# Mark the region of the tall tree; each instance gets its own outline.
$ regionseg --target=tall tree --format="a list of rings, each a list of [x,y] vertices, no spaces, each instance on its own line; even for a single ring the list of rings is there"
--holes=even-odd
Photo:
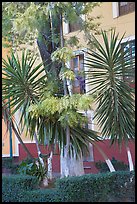
[[[23,119],[24,124],[30,134],[31,138],[34,138],[36,132],[39,137],[37,143],[40,142],[45,145],[45,138],[50,146],[55,143],[59,143],[60,150],[65,148],[67,143],[66,132],[66,127],[70,126],[69,127],[70,135],[70,140],[71,146],[67,147],[67,154],[71,152],[73,160],[74,159],[73,155],[77,156],[81,153],[84,154],[88,152],[88,148],[89,140],[92,144],[93,142],[99,139],[96,132],[89,130],[83,127],[83,123],[85,122],[85,117],[81,114],[77,112],[80,109],[84,109],[90,107],[92,98],[84,95],[64,96],[60,97],[60,95],[48,90],[45,81],[49,80],[48,79],[48,75],[40,75],[44,70],[44,68],[40,69],[41,64],[37,66],[32,69],[32,66],[35,60],[29,60],[23,52],[22,58],[22,62],[19,62],[18,56],[17,59],[13,53],[11,57],[8,57],[8,62],[4,60],[3,65],[4,76],[2,86],[3,101],[10,97],[10,101],[12,110],[11,114],[14,114],[17,110],[22,109],[21,114],[21,119]],[[78,170],[74,172],[72,168],[70,173],[70,168],[67,167],[68,170],[67,175],[80,175]],[[8,92],[8,88],[10,88],[10,92]],[[40,156],[38,151],[39,158]]]
[[[13,110],[9,116],[12,114],[12,115],[21,108],[22,108],[22,112],[20,116],[20,120],[21,124],[24,117],[25,116],[27,116],[26,112],[25,112],[27,108],[30,104],[35,102],[38,101],[40,90],[39,93],[37,91],[41,89],[42,85],[40,82],[41,81],[45,78],[45,74],[44,76],[40,76],[40,74],[45,70],[40,67],[42,67],[42,63],[41,63],[32,70],[32,68],[35,62],[36,58],[33,57],[29,59],[29,55],[24,53],[24,51],[22,52],[22,56],[21,63],[18,56],[16,57],[12,52],[11,57],[7,57],[8,61],[7,62],[4,58],[3,61],[3,73],[2,84],[3,108],[6,112],[7,110],[7,106],[8,102],[4,102],[8,99],[10,100],[10,105]],[[35,138],[38,151],[38,157],[40,151],[38,145],[36,134],[34,136]],[[17,133],[18,133],[15,129],[14,121],[12,121],[12,125],[13,129]],[[18,137],[19,133],[15,135]],[[20,138],[19,141],[21,141]],[[9,91],[10,88],[10,93]]]
[[[80,16],[81,14],[85,14],[89,12],[89,7],[91,11],[91,9],[99,3],[69,2],[28,2],[23,2],[17,3],[19,2],[3,3],[3,25],[8,23],[9,27],[8,32],[4,30],[5,26],[3,26],[3,35],[5,38],[8,37],[8,40],[12,40],[13,46],[19,47],[18,46],[20,42],[24,43],[26,40],[31,44],[37,37],[37,42],[41,57],[46,68],[48,72],[52,73],[52,77],[54,74],[54,79],[57,80],[61,69],[61,63],[53,62],[51,60],[51,53],[57,49],[61,44],[62,48],[64,46],[64,42],[62,30],[62,22],[64,18],[69,22],[73,22],[77,21],[81,22],[81,28],[85,30],[84,22]],[[64,93],[67,93],[66,83],[64,78]],[[92,24],[92,28],[97,28],[96,23],[93,27],[93,21]],[[13,38],[10,37],[14,35],[14,44],[13,42]],[[69,127],[67,131],[69,134]],[[87,28],[86,31],[87,33]]]

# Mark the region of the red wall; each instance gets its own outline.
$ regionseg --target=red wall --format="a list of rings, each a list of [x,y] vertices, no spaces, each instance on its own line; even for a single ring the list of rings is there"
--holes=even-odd
[[[128,164],[128,160],[126,150],[126,148],[123,141],[121,151],[121,153],[118,147],[118,145],[112,146],[110,146],[110,140],[105,140],[102,142],[98,142],[99,147],[102,149],[109,158],[110,159],[112,159],[112,157],[115,157],[116,160],[119,160],[125,162],[127,164]],[[93,149],[94,158],[95,162],[100,160],[103,161],[104,161],[104,159],[100,153],[95,146]],[[135,143],[131,141],[130,141],[128,145],[130,149],[132,157],[134,163],[135,165]]]
[[[98,142],[99,147],[100,147],[109,158],[110,159],[112,159],[112,157],[115,157],[116,160],[119,160],[124,162],[128,164],[128,160],[127,156],[126,149],[123,142],[123,144],[121,149],[121,153],[118,147],[118,145],[110,147],[109,140],[105,140],[102,142]],[[83,163],[85,168],[85,173],[97,173],[98,171],[93,163],[99,161],[104,161],[104,159],[100,153],[96,148],[97,147],[93,147],[94,162],[85,162]],[[59,149],[57,148],[56,152],[57,153],[53,155],[52,165],[53,163],[53,172],[60,172],[60,162]],[[36,144],[32,143],[27,143],[26,146],[34,157],[36,158],[38,157],[37,153]],[[27,157],[27,155],[26,153],[20,144],[19,145],[19,162]],[[134,164],[135,164],[135,143],[133,142],[129,142],[129,146]],[[47,146],[45,147],[42,145],[40,145],[40,147],[42,154],[48,154],[50,151]]]

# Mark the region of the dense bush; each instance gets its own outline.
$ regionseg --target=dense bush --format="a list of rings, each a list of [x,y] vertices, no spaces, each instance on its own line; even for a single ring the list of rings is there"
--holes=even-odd
[[[135,202],[135,173],[127,171],[117,171],[113,172],[94,174],[87,174],[82,176],[76,177],[70,177],[61,179],[57,179],[56,183],[56,187],[53,189],[38,189],[37,182],[38,181],[35,177],[29,176],[9,176],[7,177],[3,176],[2,185],[2,201],[5,202],[126,202]]]
[[[56,185],[57,189],[60,189],[62,200],[62,202],[121,202],[123,199],[123,203],[127,198],[127,200],[134,201],[135,193],[135,188],[134,184],[135,180],[134,173],[133,173],[126,171],[118,171],[116,172],[102,173],[94,175],[90,174],[84,175],[85,176],[75,177],[65,178],[57,180]],[[131,183],[130,180],[131,176],[132,178],[133,176],[132,181]]]
[[[38,184],[38,179],[36,177],[30,176],[14,175],[10,175],[12,176],[2,176],[2,201],[5,202],[20,202],[20,200],[24,194],[22,193],[27,190],[31,190],[37,188]]]
[[[20,200],[22,202],[61,202],[60,195],[57,190],[58,189],[36,189],[38,190],[26,191],[25,194],[24,198],[23,195]]]
[[[111,161],[114,166],[114,167],[116,171],[121,171],[125,170],[125,171],[129,170],[129,166],[122,161],[117,160],[113,157]],[[99,162],[95,162],[95,165],[98,170],[102,173],[105,172],[109,172],[110,171],[107,164],[105,163],[107,162],[97,161]]]

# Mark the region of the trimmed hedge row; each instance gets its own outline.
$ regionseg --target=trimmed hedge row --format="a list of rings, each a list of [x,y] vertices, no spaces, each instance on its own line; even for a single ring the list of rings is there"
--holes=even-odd
[[[57,189],[37,189],[39,190],[26,191],[24,196],[23,198],[24,191],[21,198],[21,202],[61,202],[60,194],[58,193]]]
[[[56,184],[56,188],[60,190],[61,194],[62,202],[114,202],[121,202],[123,199],[123,203],[126,199],[130,201],[134,201],[135,193],[135,179],[134,172],[122,171],[117,171],[115,172],[104,173],[96,174],[88,174],[83,176],[77,177],[64,178],[62,179],[57,180]],[[132,182],[130,182],[130,178],[132,178]]]
[[[24,196],[24,195],[28,189],[29,190],[36,189],[38,186],[38,179],[36,177],[24,175],[12,175],[8,176],[2,176],[2,202],[22,202],[20,201]]]
[[[76,177],[70,177],[61,179],[57,179],[56,184],[56,188],[52,189],[37,189],[37,178],[30,176],[13,176],[3,177],[2,186],[2,202],[126,202],[135,201],[135,173],[126,171],[119,171],[111,173],[87,174],[82,176]]]

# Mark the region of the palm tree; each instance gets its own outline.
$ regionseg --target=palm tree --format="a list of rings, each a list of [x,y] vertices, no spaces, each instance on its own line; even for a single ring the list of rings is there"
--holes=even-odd
[[[59,117],[58,113],[54,114],[55,115],[50,114],[48,118],[46,115],[39,115],[36,113],[37,118],[32,116],[29,110],[32,106],[36,106],[40,107],[40,103],[42,103],[46,97],[49,101],[48,105],[53,103],[53,95],[57,95],[58,93],[56,89],[52,91],[48,89],[51,87],[51,77],[49,73],[46,73],[44,68],[41,68],[42,64],[40,64],[33,68],[33,65],[36,59],[32,58],[28,59],[28,55],[23,52],[21,60],[12,53],[11,57],[8,57],[8,61],[3,60],[3,76],[2,87],[2,91],[3,101],[10,98],[11,112],[12,116],[16,111],[21,110],[20,122],[22,128],[26,127],[26,132],[30,131],[29,134],[33,139],[35,136],[35,140],[37,145],[37,150],[39,151],[38,141],[39,142],[44,145],[46,140],[48,145],[49,144],[59,143],[60,149],[64,148],[67,142],[65,136],[66,128],[61,125],[60,121],[58,121]],[[81,152],[83,154],[88,151],[89,142],[93,143],[99,140],[99,138],[95,132],[87,129],[80,126],[73,127],[70,128],[70,141],[72,145],[70,148],[72,153],[75,148],[75,152],[78,156]],[[72,115],[72,110],[66,114]],[[38,155],[40,158],[40,154],[38,151]],[[41,75],[44,70],[44,73],[41,77]],[[59,94],[58,98],[62,97]],[[67,100],[70,101],[69,97]],[[10,88],[10,92],[8,91]]]
[[[29,54],[24,52],[23,50],[22,55],[21,63],[17,54],[17,58],[14,53],[11,53],[11,57],[6,56],[8,60],[7,62],[4,58],[3,61],[3,71],[2,76],[3,74],[2,83],[2,94],[3,108],[7,106],[8,102],[4,102],[10,99],[11,112],[11,116],[13,116],[15,112],[21,109],[21,112],[19,124],[21,125],[23,131],[25,125],[27,125],[26,131],[26,135],[27,134],[29,130],[29,126],[27,124],[27,120],[28,116],[26,112],[27,108],[33,103],[38,101],[39,97],[40,97],[41,89],[43,86],[42,80],[44,80],[45,76],[41,76],[42,72],[45,71],[42,67],[42,63],[41,63],[33,69],[32,69],[36,59],[34,56],[29,59]],[[38,144],[36,133],[34,135],[38,152],[38,157],[41,153]],[[15,128],[15,124],[13,120],[12,121],[12,127],[16,132]],[[6,108],[3,110],[7,110]]]
[[[130,50],[121,50],[121,42],[124,36],[124,34],[118,42],[119,33],[116,36],[115,30],[111,30],[110,41],[105,31],[102,31],[101,34],[103,40],[103,44],[99,42],[99,41],[96,37],[92,36],[92,44],[94,48],[90,50],[89,55],[86,60],[85,64],[89,69],[87,72],[88,78],[88,82],[87,82],[90,86],[90,94],[96,93],[97,95],[96,99],[97,105],[95,116],[101,129],[102,137],[110,137],[111,141],[111,144],[118,143],[120,149],[124,139],[128,155],[130,170],[133,170],[133,165],[131,161],[131,154],[129,150],[128,144],[129,140],[133,139],[134,141],[135,135],[135,120],[134,109],[135,111],[134,102],[134,91],[123,78],[129,76],[133,73],[132,69],[134,65],[134,60],[129,58],[128,54]]]

